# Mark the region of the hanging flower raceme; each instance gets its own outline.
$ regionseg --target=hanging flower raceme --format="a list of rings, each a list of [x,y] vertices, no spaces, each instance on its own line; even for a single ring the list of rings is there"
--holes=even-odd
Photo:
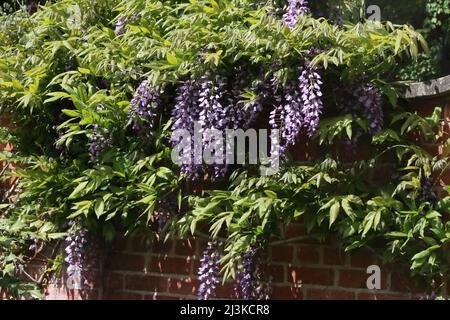
[[[438,197],[434,183],[432,177],[427,177],[426,175],[422,174],[420,180],[420,186],[418,200],[420,205],[421,204],[425,202],[435,203],[437,201]]]
[[[263,250],[253,245],[248,252],[243,255],[243,268],[241,272],[239,272],[239,281],[235,289],[236,294],[239,299],[248,300],[261,300],[268,299],[270,295],[270,287],[266,281],[264,281],[264,277],[263,266],[264,268]]]
[[[384,118],[384,115],[382,107],[382,98],[381,94],[377,88],[373,84],[369,84],[360,87],[354,91],[354,96],[358,101],[365,113],[369,122],[369,134],[377,134],[382,130]]]
[[[275,105],[269,117],[269,122],[272,128],[281,130],[281,134],[280,155],[284,155],[290,145],[294,145],[303,126],[303,121],[300,92],[294,83],[289,83],[281,92],[275,89],[274,100]]]
[[[133,16],[120,17],[114,25],[115,31],[116,36],[119,36],[125,33],[126,29],[125,27],[126,27],[127,22],[131,21],[132,20],[137,20],[141,17],[138,15],[131,15]]]
[[[304,125],[310,137],[314,135],[318,128],[320,117],[322,113],[323,107],[321,85],[323,84],[319,73],[318,72],[318,67],[312,67],[308,61],[302,69],[300,69],[299,86],[301,92],[302,110]]]
[[[199,128],[199,132],[195,132],[202,135],[202,151],[208,148],[213,149],[220,155],[223,155],[225,147],[222,138],[219,142],[214,135],[208,134],[211,129],[218,130],[222,135],[226,129],[248,129],[258,113],[261,109],[262,105],[255,103],[249,107],[245,107],[241,97],[247,84],[243,74],[239,72],[230,88],[227,78],[219,75],[213,77],[208,71],[197,81],[193,80],[189,80],[183,83],[177,90],[176,104],[172,112],[173,130],[183,129],[190,133],[192,137],[194,134],[194,125],[197,121]],[[190,157],[184,163],[191,163],[181,165],[181,171],[189,180],[198,180],[202,175],[209,174],[215,178],[223,177],[227,170],[227,166],[223,163],[215,163],[210,166],[202,164],[193,164],[194,154],[194,142],[192,138],[191,155],[182,155]],[[181,141],[172,141],[173,146],[177,144]]]
[[[155,124],[162,102],[161,97],[163,90],[154,85],[150,84],[148,80],[144,80],[139,86],[130,104],[128,118],[133,124],[133,130],[138,133],[144,135],[148,135],[148,131],[154,128]]]
[[[312,67],[310,62],[306,60],[305,66],[299,69],[300,76],[298,78],[298,83],[294,82],[290,82],[281,90],[276,88],[275,80],[272,81],[274,108],[271,113],[269,122],[272,128],[281,130],[281,136],[280,155],[284,155],[288,148],[295,144],[303,127],[307,130],[309,136],[311,136],[317,131],[321,114],[323,110],[322,93],[321,89],[322,83],[321,77],[318,71],[318,67]]]
[[[96,123],[94,126],[94,132],[93,134],[90,138],[90,142],[89,151],[91,159],[92,162],[97,163],[102,153],[111,146],[111,140],[109,136],[108,130],[104,129],[101,129]]]
[[[92,266],[89,252],[88,251],[88,242],[87,238],[88,232],[85,228],[79,227],[74,221],[70,221],[71,230],[65,239],[66,245],[65,251],[66,255],[65,261],[68,265],[67,270],[68,279],[77,287],[74,289],[80,289],[89,284],[89,280],[91,280],[91,276],[89,270]]]
[[[152,224],[153,229],[155,232],[158,239],[160,239],[163,234],[164,229],[171,218],[177,211],[177,203],[175,199],[163,199],[159,200],[152,215],[150,220]]]
[[[222,254],[220,250],[220,244],[216,241],[208,243],[207,248],[204,252],[202,257],[200,261],[201,264],[198,272],[199,278],[200,283],[198,291],[198,296],[199,300],[207,300],[216,297],[216,291],[217,287],[220,282],[220,272],[221,268],[220,261],[222,257]]]
[[[293,29],[297,23],[298,19],[301,14],[307,14],[311,11],[310,10],[308,6],[308,1],[304,0],[288,0],[288,4],[287,11],[283,16],[283,21],[285,25],[291,29]]]
[[[245,93],[244,87],[245,89],[247,87],[249,82],[248,77],[244,71],[238,70],[233,80],[232,87],[227,99],[222,117],[225,121],[225,127],[229,129],[240,129],[247,130],[251,125],[260,111],[262,110],[262,102],[257,98],[251,105],[246,107],[244,102],[240,96]]]
[[[198,102],[200,94],[200,83],[194,80],[186,80],[177,90],[176,102],[172,112],[173,130],[186,130],[192,137],[194,134],[194,122],[198,121],[201,110]],[[180,155],[182,163],[187,163],[181,165],[180,169],[181,173],[191,180],[196,180],[199,178],[201,170],[201,165],[187,164],[194,159],[194,146],[192,140],[191,147],[191,152],[185,160],[184,155]],[[180,141],[171,140],[172,145],[177,145]]]

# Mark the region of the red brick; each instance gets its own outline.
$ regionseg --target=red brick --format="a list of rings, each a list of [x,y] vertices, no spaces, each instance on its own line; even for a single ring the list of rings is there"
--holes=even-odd
[[[358,293],[357,298],[359,300],[410,300],[409,296],[405,295],[392,294],[386,293],[375,293],[365,292],[362,292]]]
[[[408,273],[393,272],[391,275],[391,290],[399,292],[408,292],[425,294],[430,288],[430,286],[424,282],[421,283],[420,280],[411,278]]]
[[[271,291],[272,289],[272,293],[270,298],[274,300],[302,300],[303,298],[303,294],[300,288],[293,286],[272,286]]]
[[[320,259],[319,254],[319,249],[316,247],[306,247],[302,246],[297,249],[298,250],[297,257],[301,265],[302,264],[318,264]]]
[[[271,277],[272,281],[273,282],[280,283],[284,283],[286,280],[285,274],[286,274],[285,270],[286,270],[284,265],[275,265],[271,264],[266,267],[267,274]]]
[[[339,265],[337,266],[345,265],[346,259],[346,255],[344,251],[342,249],[338,248],[324,248],[323,259],[323,263],[326,265]]]
[[[367,289],[367,279],[372,275],[365,272],[367,271],[351,270],[343,270],[339,272],[339,281],[338,283],[340,287],[349,288],[358,288]],[[386,276],[382,271],[381,276],[381,289],[386,290]]]
[[[285,232],[285,236],[287,239],[291,238],[295,238],[305,236],[307,235],[306,229],[303,225],[295,224],[291,224],[287,226]]]
[[[375,264],[376,263],[376,259],[373,253],[368,250],[360,249],[360,250],[352,252],[351,251],[350,258],[350,263],[352,267],[357,267],[366,269],[370,266]]]
[[[117,235],[113,242],[112,246],[112,250],[117,251],[126,251],[127,249],[128,243],[128,239],[122,235],[119,235],[118,237]]]
[[[356,298],[356,294],[354,292],[338,290],[326,289],[317,289],[313,288],[309,289],[309,287],[306,291],[306,296],[308,300],[353,300]]]
[[[145,258],[143,255],[135,254],[130,254],[120,253],[118,254],[114,254],[109,257],[107,266],[109,270],[116,270],[137,271],[144,271],[145,263]]]
[[[123,290],[124,286],[124,278],[122,274],[114,273],[109,273],[109,272],[105,275],[104,284],[104,288],[106,291],[115,290]]]
[[[288,281],[294,283],[298,283],[320,285],[333,285],[334,281],[334,270],[325,268],[319,268],[303,267],[301,268],[288,268]]]
[[[306,134],[302,134],[299,139],[303,143],[299,143],[289,149],[292,156],[295,161],[310,161],[316,158],[320,155],[320,149],[318,145],[309,138]]]
[[[420,106],[414,107],[414,108],[413,112],[417,112],[418,115],[422,117],[426,117],[430,116],[433,112],[436,106],[435,104],[431,105],[427,105],[421,104]]]
[[[162,257],[151,257],[149,265],[149,271],[154,272],[170,274],[190,274],[191,264],[191,259],[187,258]]]
[[[152,239],[151,239],[148,237],[133,237],[131,240],[132,251],[135,252],[145,253],[151,251]]]
[[[278,245],[280,246],[275,246],[271,247],[271,260],[275,262],[292,262],[293,258],[293,248],[292,246],[282,245]]]
[[[105,295],[103,299],[106,300],[142,300],[142,295],[134,293],[118,292],[115,292]]]
[[[153,243],[152,248],[152,253],[163,254],[168,254],[172,253],[173,246],[173,242],[172,240],[162,241],[156,241],[156,239]]]
[[[169,296],[162,294],[155,293],[153,294],[148,294],[143,296],[144,300],[170,300],[168,301],[175,300],[182,300],[182,298],[180,297]]]
[[[162,292],[167,292],[170,285],[171,278],[151,276],[145,275],[126,275],[125,278],[125,290],[139,291]]]
[[[196,244],[194,240],[190,239],[185,239],[183,240],[177,240],[175,246],[175,254],[178,255],[190,256],[195,255],[196,251]]]
[[[450,170],[446,170],[442,175],[441,177],[441,181],[446,185],[446,184],[450,184]]]
[[[235,293],[235,285],[234,283],[226,282],[225,284],[221,284],[217,287],[216,292],[218,298],[229,299],[231,299],[236,298]]]
[[[183,280],[179,279],[172,279],[170,282],[169,287],[169,291],[170,293],[174,293],[178,295],[194,295],[194,297],[197,293],[198,288],[199,284],[199,281],[195,279],[188,278]]]

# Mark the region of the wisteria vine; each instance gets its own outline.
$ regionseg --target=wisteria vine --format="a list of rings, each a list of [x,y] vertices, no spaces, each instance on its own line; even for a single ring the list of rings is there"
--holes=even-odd
[[[208,242],[207,248],[203,253],[202,257],[200,261],[201,264],[198,271],[199,279],[200,283],[198,291],[198,296],[199,300],[207,300],[216,297],[216,289],[220,282],[220,272],[221,268],[220,261],[222,257],[222,254],[220,250],[220,243],[216,241],[211,241],[213,242]]]
[[[89,271],[92,267],[92,253],[89,252],[88,233],[87,229],[80,227],[74,221],[70,221],[71,229],[65,239],[66,244],[65,251],[66,254],[65,261],[68,265],[66,273],[67,272],[68,279],[73,281],[73,282],[78,288],[74,289],[81,289],[89,285],[90,281],[92,280],[92,276]]]
[[[296,25],[301,14],[308,14],[310,11],[308,4],[308,1],[304,0],[288,0],[288,4],[287,11],[283,16],[283,20],[285,25],[291,29],[293,29]]]
[[[148,80],[144,80],[137,89],[133,99],[131,100],[128,116],[128,121],[132,123],[132,129],[141,136],[148,136],[150,130],[154,128],[157,117],[162,104],[161,96],[163,92],[163,90],[154,85],[150,84]]]
[[[235,291],[237,298],[245,300],[264,300],[270,298],[270,286],[268,281],[266,281],[264,271],[264,251],[261,247],[253,246],[243,256],[242,271],[239,272],[239,279],[235,289]]]

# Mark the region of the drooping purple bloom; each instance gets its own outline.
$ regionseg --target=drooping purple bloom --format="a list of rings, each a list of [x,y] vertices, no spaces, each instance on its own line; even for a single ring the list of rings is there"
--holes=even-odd
[[[93,129],[93,133],[90,139],[90,145],[88,150],[91,156],[91,162],[97,163],[102,153],[111,146],[112,140],[110,137],[109,131],[105,128],[101,128],[98,124],[94,124]],[[98,111],[103,111],[107,109],[100,105],[97,108]]]
[[[426,175],[422,174],[420,180],[420,186],[418,200],[420,205],[421,203],[428,202],[433,203],[437,201],[438,197],[434,183],[432,177],[427,177]]]
[[[271,113],[269,122],[273,130],[277,129],[281,131],[281,136],[280,155],[284,155],[287,150],[290,146],[295,145],[297,139],[302,129],[305,128],[310,136],[314,134],[318,127],[323,108],[321,85],[322,81],[317,67],[311,67],[310,61],[306,61],[305,66],[299,69],[300,76],[298,78],[298,82],[289,82],[281,89],[276,87],[274,79],[272,81],[274,108]]]
[[[369,134],[375,134],[379,133],[382,129],[384,120],[384,115],[382,107],[382,98],[381,94],[377,88],[372,84],[368,84],[358,88],[354,92],[354,96],[364,111],[368,119],[369,123]]]
[[[264,279],[264,273],[263,266],[264,268],[263,250],[253,245],[248,252],[243,255],[242,271],[238,273],[239,278],[237,286],[235,288],[235,293],[239,299],[248,300],[261,300],[268,299],[270,295],[270,286]]]
[[[134,97],[131,102],[129,111],[128,118],[133,124],[133,130],[138,133],[144,135],[148,135],[149,130],[154,129],[155,124],[162,102],[161,97],[163,90],[154,85],[150,84],[148,80],[144,80],[139,86],[136,91]]]
[[[66,273],[68,277],[75,281],[78,279],[79,283],[75,284],[80,287],[74,289],[81,289],[88,284],[92,277],[89,271],[92,267],[92,254],[89,253],[88,246],[88,233],[87,229],[78,226],[76,222],[70,221],[71,230],[65,239],[66,245],[65,250],[66,256],[64,260],[68,265]]]
[[[231,90],[227,96],[227,100],[223,110],[222,118],[225,120],[224,124],[226,129],[239,129],[248,130],[258,114],[262,109],[262,103],[261,99],[263,96],[258,96],[255,101],[248,106],[247,107],[241,97],[241,95],[245,93],[245,89],[249,84],[249,80],[247,74],[242,69],[236,70],[236,75],[233,81]]]
[[[138,15],[134,15],[130,16],[120,17],[117,21],[114,26],[115,28],[115,32],[116,36],[119,36],[125,33],[125,29],[127,22],[131,21],[132,20],[136,20],[140,18],[140,16]]]
[[[102,153],[111,146],[111,140],[108,135],[108,131],[105,129],[100,129],[96,124],[94,127],[94,133],[90,138],[90,142],[89,151],[91,159],[92,162],[97,163]]]
[[[163,199],[159,200],[152,215],[150,220],[152,224],[153,229],[155,232],[158,238],[161,238],[164,229],[171,218],[177,211],[177,207],[176,200],[172,199]]]
[[[246,83],[243,76],[239,72],[237,78],[232,82],[231,89],[227,78],[219,75],[213,76],[207,71],[198,81],[194,80],[190,80],[183,83],[177,90],[176,104],[172,113],[173,129],[186,129],[193,137],[194,133],[194,123],[197,122],[200,128],[198,133],[202,135],[202,151],[209,147],[214,148],[219,155],[224,156],[224,146],[223,141],[216,141],[215,138],[207,134],[210,129],[218,130],[223,134],[225,129],[247,129],[259,110],[260,106],[256,104],[249,107],[245,108],[240,96],[244,91]],[[207,166],[203,164],[193,164],[194,154],[194,145],[191,145],[190,165],[181,165],[181,170],[189,180],[197,180],[202,176],[208,174],[215,178],[223,177],[227,170],[227,166],[222,163],[215,163],[211,166]],[[179,141],[172,141],[173,145],[179,143]]]
[[[198,291],[198,296],[199,300],[208,300],[212,298],[216,297],[216,291],[217,287],[220,282],[220,272],[221,268],[220,261],[222,257],[222,253],[220,251],[220,244],[216,241],[212,242],[209,242],[205,251],[200,261],[201,264],[198,272],[199,278],[200,283]]]
[[[322,81],[317,67],[312,67],[308,61],[305,66],[300,70],[301,74],[298,80],[301,93],[302,107],[304,126],[307,130],[309,136],[314,135],[317,130],[319,124],[320,116],[323,110],[322,93],[321,89]]]
[[[172,112],[172,119],[174,123],[172,127],[175,130],[183,129],[190,133],[192,138],[194,134],[194,122],[199,120],[201,109],[198,101],[200,94],[200,85],[198,81],[192,80],[186,80],[181,86],[177,88],[176,103]],[[191,180],[196,180],[199,178],[201,171],[201,165],[196,165],[192,163],[194,158],[194,146],[192,140],[191,147],[191,152],[188,159],[179,159],[186,163],[192,162],[189,164],[182,164],[180,168],[181,173]],[[176,145],[180,141],[172,141],[172,145]]]
[[[301,14],[306,14],[310,13],[310,10],[308,6],[308,1],[304,0],[288,0],[288,4],[287,11],[283,16],[283,21],[285,25],[291,29],[294,29]]]
[[[125,31],[125,27],[126,19],[122,17],[120,17],[117,21],[115,25],[115,32],[116,36],[122,35]]]
[[[274,93],[274,108],[270,114],[269,118],[269,122],[272,128],[273,129],[277,129],[281,131],[281,137],[280,154],[283,156],[289,146],[295,145],[297,139],[303,125],[303,119],[300,92],[296,84],[294,83],[288,83],[285,88],[283,88],[282,93]]]

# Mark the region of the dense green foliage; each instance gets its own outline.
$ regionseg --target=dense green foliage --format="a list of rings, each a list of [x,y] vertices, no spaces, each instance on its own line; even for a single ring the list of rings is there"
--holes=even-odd
[[[375,0],[370,3],[379,5],[382,11],[382,15],[383,19],[404,24],[411,24],[424,35],[428,42],[431,49],[429,53],[424,53],[420,54],[418,62],[413,64],[408,63],[404,64],[399,74],[403,80],[426,80],[450,74],[450,39],[449,35],[450,27],[450,2],[447,0],[402,0],[398,1],[380,0]]]
[[[2,152],[0,160],[15,162],[15,169],[4,174],[1,179],[17,178],[15,197],[6,197],[0,208],[0,287],[5,288],[10,296],[36,295],[42,284],[23,280],[22,267],[32,260],[35,252],[29,248],[33,242],[46,243],[63,238],[69,227],[67,221],[75,220],[109,242],[120,232],[149,231],[157,229],[152,222],[153,215],[163,201],[174,201],[178,209],[165,231],[167,237],[177,234],[187,235],[209,230],[208,238],[225,238],[224,278],[234,275],[242,256],[253,243],[263,243],[278,233],[280,227],[301,217],[312,234],[322,239],[331,233],[338,234],[349,250],[372,245],[390,260],[399,258],[411,262],[413,270],[428,276],[443,276],[448,268],[446,246],[450,241],[450,224],[444,221],[448,213],[449,197],[437,202],[419,200],[422,177],[432,175],[435,183],[447,165],[447,153],[435,158],[418,145],[423,141],[435,143],[441,118],[439,108],[429,119],[407,112],[397,105],[399,84],[390,82],[392,69],[401,60],[413,60],[427,47],[424,38],[409,26],[367,21],[352,23],[359,1],[338,2],[348,19],[341,29],[326,19],[307,15],[301,17],[295,29],[289,30],[269,4],[258,8],[254,1],[238,0],[157,1],[149,0],[60,0],[44,4],[32,15],[24,8],[9,14],[0,15],[0,115],[9,119],[13,126],[0,132],[1,142],[12,142],[17,148],[12,152]],[[281,87],[296,75],[297,69],[311,48],[322,49],[312,64],[324,66],[324,100],[329,113],[322,120],[315,141],[326,147],[358,134],[375,147],[369,158],[347,166],[338,152],[309,165],[300,165],[285,160],[281,174],[270,177],[258,177],[251,166],[236,169],[226,191],[212,191],[208,197],[191,197],[195,186],[184,178],[171,160],[168,139],[172,125],[170,114],[174,104],[174,91],[183,79],[199,77],[207,71],[227,76],[233,75],[240,66],[246,68],[256,84],[274,77]],[[379,87],[384,96],[386,118],[384,130],[373,138],[369,133],[367,119],[335,113],[342,95],[338,89],[351,86],[361,78]],[[144,136],[136,135],[129,127],[128,108],[136,88],[145,79],[166,89],[157,125]],[[365,177],[386,157],[394,159],[399,176],[386,184],[369,182]],[[113,142],[95,162],[89,156],[89,144],[95,133],[95,125],[107,131]],[[120,18],[136,16],[126,23],[123,35],[115,35],[114,25]],[[257,94],[248,87],[244,98],[251,102]],[[54,270],[53,261],[49,261],[49,271]]]

